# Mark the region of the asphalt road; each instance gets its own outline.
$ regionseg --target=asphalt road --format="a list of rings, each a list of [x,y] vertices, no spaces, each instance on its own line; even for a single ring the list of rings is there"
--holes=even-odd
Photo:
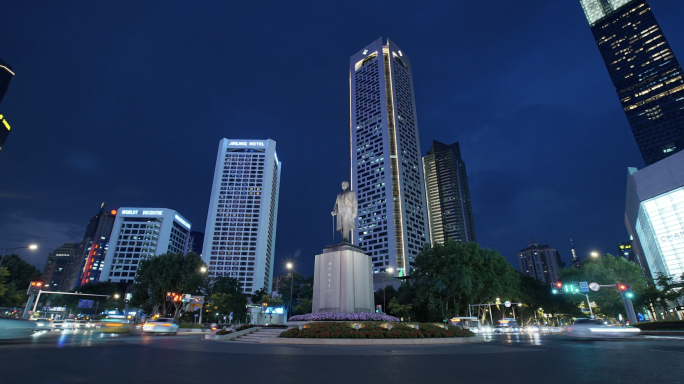
[[[575,340],[560,336],[501,335],[492,337],[486,343],[444,346],[283,346],[204,341],[199,335],[181,336],[104,335],[96,333],[68,332],[41,335],[28,343],[0,344],[0,383],[99,383],[296,383],[456,383],[641,383],[684,383],[684,339],[643,338],[624,340]]]

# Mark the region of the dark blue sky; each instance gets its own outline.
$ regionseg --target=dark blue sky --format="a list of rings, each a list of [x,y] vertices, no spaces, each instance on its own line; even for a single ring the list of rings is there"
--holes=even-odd
[[[358,1],[293,3],[273,2],[205,2],[169,1],[163,6],[133,2],[28,2],[4,1],[0,31],[0,56],[14,67],[16,75],[0,109],[14,128],[0,156],[0,248],[40,242],[40,251],[21,255],[41,269],[49,252],[66,241],[80,242],[87,222],[104,200],[108,209],[124,206],[166,207],[178,210],[199,230],[204,230],[217,147],[221,138],[274,139],[283,165],[276,249],[276,274],[291,257],[304,275],[312,274],[314,255],[331,242],[330,212],[341,180],[349,178],[349,56],[379,37],[391,37],[412,60],[422,154],[434,139],[447,143],[459,141],[468,171],[478,239],[482,246],[499,250],[517,268],[516,252],[525,247],[531,236],[559,250],[565,262],[570,262],[570,237],[583,258],[592,250],[615,253],[616,243],[629,239],[623,223],[627,167],[644,165],[578,1],[529,1],[375,2]],[[677,56],[684,56],[684,1],[651,0],[652,8]]]

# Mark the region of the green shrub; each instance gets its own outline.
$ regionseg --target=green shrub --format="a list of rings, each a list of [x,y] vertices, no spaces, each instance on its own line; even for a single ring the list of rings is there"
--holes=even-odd
[[[219,330],[214,334],[219,335],[224,335],[229,334],[233,332],[232,330]]]
[[[201,325],[200,324],[196,324],[182,323],[183,324],[179,324],[180,329],[181,328],[188,329],[201,329]]]
[[[279,337],[288,338],[353,338],[366,339],[389,338],[395,339],[400,338],[431,338],[454,337],[463,337],[474,336],[474,334],[468,330],[463,330],[457,327],[450,326],[446,328],[440,325],[426,323],[416,324],[420,327],[417,331],[412,325],[399,323],[390,323],[392,329],[388,331],[386,323],[369,322],[349,323],[322,322],[320,323],[312,323],[305,325],[301,331],[297,328],[292,328],[280,334]],[[358,332],[353,325],[359,324]]]
[[[672,330],[684,330],[684,321],[659,321],[655,322],[649,322],[634,324],[631,325],[645,331],[648,330],[665,330],[663,331]]]

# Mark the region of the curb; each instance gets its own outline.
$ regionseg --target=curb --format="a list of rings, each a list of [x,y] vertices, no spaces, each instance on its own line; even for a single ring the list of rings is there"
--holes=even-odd
[[[484,337],[480,336],[472,337],[440,338],[395,339],[326,339],[304,338],[264,338],[260,340],[261,344],[310,345],[352,345],[356,346],[379,345],[435,345],[456,344],[479,343],[484,342]]]
[[[224,335],[207,334],[205,337],[206,340],[219,341],[224,341],[233,339],[250,333],[255,332],[262,329],[262,327],[252,327],[242,331],[234,332]]]

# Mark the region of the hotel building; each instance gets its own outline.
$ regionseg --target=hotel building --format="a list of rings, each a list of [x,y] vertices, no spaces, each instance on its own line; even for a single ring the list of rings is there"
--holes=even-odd
[[[235,278],[241,283],[244,293],[251,293],[262,288],[271,293],[273,275],[281,165],[276,154],[276,141],[270,140],[221,139],[219,146],[204,237],[202,258],[209,267],[210,277],[225,276]]]

